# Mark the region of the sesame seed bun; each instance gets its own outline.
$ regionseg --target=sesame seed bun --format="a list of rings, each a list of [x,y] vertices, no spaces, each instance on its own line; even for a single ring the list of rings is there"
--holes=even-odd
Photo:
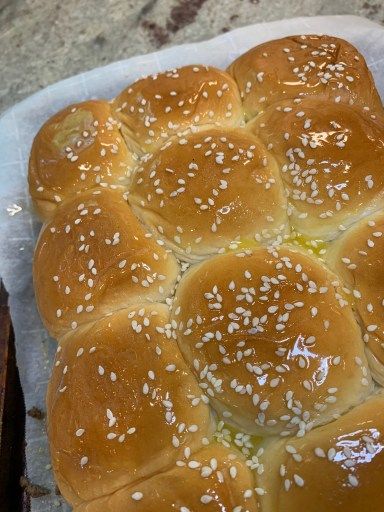
[[[143,227],[135,217],[121,193],[105,189],[87,192],[60,207],[52,220],[46,224],[41,233],[35,250],[33,271],[36,300],[43,321],[51,335],[57,338],[78,326],[133,303],[163,300],[171,293],[178,274],[178,265],[174,256],[165,250],[150,233],[146,233]]]
[[[232,244],[272,239],[285,230],[287,222],[285,193],[275,160],[258,139],[246,131],[213,129],[188,136],[183,139],[172,138],[136,170],[128,198],[135,211],[146,224],[171,247],[181,259],[193,261],[224,250]]]
[[[208,406],[201,399],[191,407],[191,396],[200,398],[200,391],[195,380],[187,368],[177,348],[170,329],[168,307],[162,304],[146,305],[142,304],[106,317],[93,324],[89,324],[65,337],[59,346],[47,396],[48,429],[53,467],[62,493],[73,504],[110,494],[126,485],[130,485],[174,465],[186,450],[192,454],[203,446],[204,438],[211,434],[211,420]]]
[[[225,421],[244,432],[256,435],[303,435],[315,426],[327,422],[363,400],[372,391],[372,382],[365,357],[361,333],[351,308],[342,296],[337,277],[317,260],[288,246],[282,246],[279,250],[256,249],[252,252],[232,253],[212,258],[188,270],[177,288],[172,313],[172,322],[177,329],[179,346],[185,358],[214,407]]]
[[[384,110],[364,58],[347,42],[331,36],[291,36],[259,45],[234,61],[226,71],[203,65],[192,65],[144,77],[130,85],[111,101],[93,100],[69,106],[47,121],[34,139],[29,166],[29,187],[36,208],[46,221],[36,247],[33,272],[37,304],[48,331],[60,341],[47,394],[47,422],[53,469],[61,492],[77,512],[340,512],[382,512],[384,502],[382,441],[384,396],[371,379],[384,386],[384,284],[381,266],[384,249]]]
[[[69,106],[56,114],[45,123],[35,137],[31,151],[29,165],[29,190],[39,215],[43,218],[50,218],[63,201],[89,189],[102,186],[107,187],[123,186],[127,184],[131,170],[134,165],[134,157],[128,150],[119,129],[120,124],[113,116],[110,103],[100,100],[92,100]]]
[[[350,290],[364,333],[364,339],[368,358],[374,378],[382,385],[384,385],[384,279],[383,268],[384,246],[384,211],[363,219],[346,232],[332,244],[327,253],[327,263],[338,273]]]
[[[189,457],[182,457],[177,466],[135,485],[121,489],[114,494],[76,508],[74,512],[125,512],[129,510],[147,512],[168,512],[172,510],[183,512],[191,511],[196,512],[204,512],[241,511],[256,512],[258,509],[252,473],[245,464],[244,458],[238,452],[214,444]]]
[[[287,99],[292,99],[310,96],[329,101],[351,104],[357,104],[361,107],[366,107],[368,113],[382,110],[382,105],[371,74],[368,69],[364,58],[353,45],[342,39],[325,35],[299,35],[266,42],[253,48],[238,58],[229,66],[228,71],[238,84],[247,118],[251,118],[275,102]]]
[[[341,511],[358,512],[365,510],[372,512],[381,512],[383,508],[384,494],[383,478],[384,466],[384,395],[376,395],[335,421],[312,431],[302,439],[291,439],[268,444],[262,458],[265,470],[257,479],[257,484],[263,491],[261,498],[261,510],[277,512],[295,512],[302,510],[309,512],[337,512]]]
[[[276,159],[289,194],[291,221],[294,228],[306,236],[328,240],[332,239],[361,217],[382,207],[384,199],[384,175],[382,171],[384,164],[384,116],[372,120],[363,115],[360,110],[349,105],[326,102],[313,97],[296,101],[286,100],[272,106],[250,123],[249,129],[264,142]]]
[[[123,132],[129,146],[140,149],[145,152],[152,152],[155,148],[160,146],[169,138],[174,135],[182,137],[189,133],[197,131],[203,127],[216,126],[238,126],[243,122],[244,116],[239,93],[237,86],[233,79],[225,72],[213,67],[197,65],[191,65],[152,75],[137,81],[129,86],[115,99],[113,104],[117,116],[122,122]]]

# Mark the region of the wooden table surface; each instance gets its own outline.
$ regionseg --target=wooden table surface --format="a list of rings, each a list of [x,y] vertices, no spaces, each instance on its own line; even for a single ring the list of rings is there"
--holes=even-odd
[[[25,431],[25,410],[23,396],[16,364],[14,338],[10,314],[7,302],[9,297],[1,280],[0,281],[0,462],[0,512],[27,512],[29,508],[29,497],[20,484],[20,478],[25,476],[25,463],[24,455],[25,441],[24,437]]]

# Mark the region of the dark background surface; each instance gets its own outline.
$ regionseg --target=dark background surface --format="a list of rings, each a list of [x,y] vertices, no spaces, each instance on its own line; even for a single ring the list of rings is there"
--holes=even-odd
[[[0,278],[0,462],[0,512],[27,512],[29,508],[29,497],[20,485],[20,479],[25,473],[25,455],[24,451],[25,445],[24,435],[25,429],[25,409],[18,371],[16,366],[14,336],[8,306],[8,295]]]

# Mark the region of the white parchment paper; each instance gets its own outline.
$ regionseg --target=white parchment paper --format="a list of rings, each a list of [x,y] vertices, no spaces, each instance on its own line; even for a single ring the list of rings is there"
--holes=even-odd
[[[384,98],[384,28],[365,19],[353,16],[326,16],[328,17],[300,18],[248,26],[229,32],[209,41],[179,46],[154,53],[117,62],[76,76],[55,84],[26,99],[6,112],[0,119],[0,272],[10,295],[11,312],[16,336],[17,359],[27,410],[33,406],[45,409],[45,392],[56,344],[47,334],[41,323],[35,305],[31,273],[33,251],[40,224],[31,212],[31,205],[27,188],[27,162],[33,137],[43,122],[58,110],[70,103],[98,97],[111,98],[130,83],[140,76],[174,67],[195,63],[213,65],[224,68],[241,53],[262,42],[288,35],[311,33],[325,33],[342,37],[350,41],[363,53],[374,76],[380,93]],[[51,495],[32,500],[31,512],[46,512],[54,510],[70,511],[60,496],[55,495],[55,486],[50,467],[49,453],[44,422],[27,417],[26,428],[28,475],[32,482],[46,486],[52,491]]]

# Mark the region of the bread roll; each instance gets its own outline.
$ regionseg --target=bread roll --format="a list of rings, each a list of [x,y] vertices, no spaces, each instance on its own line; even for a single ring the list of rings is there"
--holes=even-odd
[[[251,118],[275,102],[287,99],[292,99],[310,96],[329,101],[331,105],[335,103],[357,104],[368,112],[374,114],[378,111],[382,111],[382,105],[371,74],[368,69],[364,58],[353,45],[342,39],[325,35],[299,35],[266,42],[253,48],[238,58],[229,66],[228,71],[238,84],[247,118]]]
[[[296,101],[287,100],[272,106],[250,123],[249,128],[265,143],[277,160],[289,194],[291,221],[294,228],[308,237],[329,240],[334,238],[343,230],[368,213],[383,207],[384,201],[384,175],[382,171],[384,164],[384,117],[378,117],[375,122],[363,116],[356,108],[346,105],[323,101],[314,97]]]
[[[57,338],[77,326],[95,319],[133,303],[162,300],[170,294],[178,274],[178,267],[175,257],[164,249],[162,242],[157,240],[140,225],[120,192],[107,190],[87,191],[79,197],[59,208],[53,219],[43,228],[35,250],[33,271],[36,300],[43,321],[51,335]]]
[[[177,288],[172,313],[172,322],[177,329],[179,346],[186,360],[221,417],[230,424],[244,432],[257,435],[303,435],[314,426],[325,423],[362,401],[372,391],[372,384],[365,357],[361,333],[350,307],[342,295],[337,277],[315,259],[288,246],[283,246],[278,250],[256,249],[252,252],[227,254],[210,259],[188,271]]]
[[[261,511],[266,512],[338,512],[342,511],[355,512],[382,512],[384,499],[383,475],[384,471],[384,398],[382,394],[371,398],[336,421],[314,430],[302,439],[292,439],[268,444],[263,457],[265,471],[257,479],[257,485],[261,490]]]
[[[214,129],[188,136],[180,140],[173,138],[149,158],[136,170],[129,196],[129,201],[143,221],[159,236],[184,260],[196,260],[224,250],[232,245],[257,240],[270,239],[285,230],[287,223],[285,194],[275,161],[256,137],[244,131]]]
[[[109,103],[101,100],[91,100],[85,102],[69,106],[50,118],[42,127],[34,139],[29,162],[29,189],[37,210],[42,218],[50,218],[61,203],[67,199],[94,187],[110,187],[123,186],[128,183],[130,173],[135,163],[134,156],[128,150],[119,129],[120,124],[114,117]]]
[[[339,274],[350,289],[364,332],[364,340],[366,344],[366,349],[373,376],[380,384],[384,386],[384,276],[383,272],[384,256],[384,212],[382,211],[374,215],[363,219],[342,235],[330,248],[327,255],[327,263]]]
[[[160,146],[170,137],[177,134],[181,139],[187,134],[196,132],[202,127],[218,125],[223,126],[239,126],[243,121],[244,116],[239,93],[237,86],[233,79],[225,72],[213,67],[198,65],[183,67],[152,75],[137,81],[126,88],[114,101],[114,106],[117,116],[123,124],[123,132],[129,145],[135,148],[139,147],[143,152],[152,152],[155,148]]]
[[[382,512],[384,506],[383,465],[384,393],[371,380],[384,385],[384,283],[381,266],[384,250],[384,110],[363,57],[347,42],[331,36],[291,36],[259,45],[232,63],[227,72],[203,65],[187,66],[139,79],[110,101],[94,100],[67,107],[45,123],[33,142],[29,170],[30,194],[45,221],[34,256],[34,279],[37,303],[46,327],[60,341],[47,394],[47,421],[53,468],[60,491],[77,512]]]
[[[113,494],[76,508],[74,512],[125,512],[129,511],[160,512],[178,511],[183,512],[254,512],[258,510],[252,472],[247,468],[241,455],[233,450],[229,450],[213,443],[211,446],[189,457],[182,457],[176,466],[167,471],[156,475],[133,486],[123,488]]]
[[[47,395],[48,429],[53,467],[62,493],[70,503],[75,504],[110,494],[127,485],[131,485],[173,465],[182,457],[185,451],[193,453],[203,446],[204,438],[211,434],[211,420],[208,406],[201,400],[191,405],[192,397],[200,397],[200,390],[181,357],[170,329],[168,307],[162,304],[141,305],[115,313],[66,336],[60,343]]]

